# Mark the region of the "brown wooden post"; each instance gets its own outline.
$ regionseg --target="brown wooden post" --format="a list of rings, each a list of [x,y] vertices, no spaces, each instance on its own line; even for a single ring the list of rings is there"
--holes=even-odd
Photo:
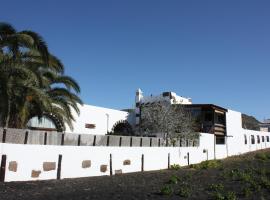
[[[5,180],[6,165],[6,161],[7,157],[6,155],[2,155],[1,163],[0,174],[0,182],[4,182]]]
[[[110,154],[110,176],[114,175],[112,173],[112,154]]]
[[[140,147],[142,147],[142,142],[143,138],[140,138]]]
[[[93,146],[96,146],[96,135],[94,135]]]
[[[122,137],[120,137],[119,141],[119,145],[121,148],[122,144]]]
[[[144,169],[144,154],[142,154],[141,159],[141,170],[143,173]]]
[[[107,136],[107,142],[106,146],[109,146],[110,140],[110,136]]]
[[[58,161],[57,174],[57,180],[60,180],[61,178],[61,171],[62,161],[62,157],[61,153],[58,157]]]
[[[152,138],[150,138],[150,147],[152,147]]]
[[[3,132],[2,143],[5,143],[6,139],[6,137],[7,129],[3,129]]]
[[[130,147],[132,147],[133,143],[133,139],[134,138],[130,137]]]
[[[168,169],[170,169],[170,153],[168,153]]]
[[[27,144],[28,138],[28,131],[25,132],[24,144]]]
[[[158,141],[158,145],[160,148],[161,143],[160,145],[161,142],[159,137]]]
[[[80,146],[81,140],[81,135],[79,135],[78,138],[78,144],[76,145]]]
[[[187,154],[187,158],[188,166],[190,164],[190,160],[189,151]]]
[[[62,133],[61,138],[61,145],[64,145],[64,133]]]
[[[45,132],[44,137],[44,145],[48,144],[47,143],[47,132]]]

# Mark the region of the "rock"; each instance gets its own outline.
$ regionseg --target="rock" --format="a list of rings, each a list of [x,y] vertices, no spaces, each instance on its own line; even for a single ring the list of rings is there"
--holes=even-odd
[[[9,164],[9,168],[8,166],[9,171],[17,172],[17,169],[18,165],[16,161],[10,161]]]
[[[31,177],[34,178],[38,178],[41,173],[41,171],[39,170],[32,170]]]
[[[107,170],[107,165],[101,165],[100,168],[101,173],[102,172],[106,172]]]
[[[49,171],[57,169],[56,168],[56,162],[43,162],[43,170],[45,171]]]
[[[91,160],[83,160],[82,163],[82,168],[90,168],[91,166]]]
[[[122,174],[122,170],[120,168],[119,170],[115,170],[115,175],[119,175]]]
[[[127,159],[128,160],[125,160],[123,161],[123,165],[130,165],[131,163],[131,161]]]

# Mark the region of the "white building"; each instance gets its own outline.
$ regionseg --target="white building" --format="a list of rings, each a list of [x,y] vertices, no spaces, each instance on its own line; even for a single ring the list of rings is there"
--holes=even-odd
[[[80,112],[80,116],[74,111],[73,115],[74,115],[75,120],[73,124],[73,129],[72,131],[66,124],[66,128],[65,132],[68,133],[92,134],[97,135],[104,135],[111,131],[116,124],[120,122],[128,122],[132,124],[132,116],[128,112],[112,109],[84,104],[83,106],[79,106]],[[39,121],[36,116],[29,121],[28,126],[31,129],[45,130],[49,131],[53,131],[57,130],[57,129],[54,123],[51,119],[44,117]]]
[[[157,95],[143,96],[143,93],[141,89],[139,88],[136,92],[136,99],[135,97],[136,105],[135,111],[136,115],[136,121],[135,123],[137,126],[140,122],[140,109],[141,105],[145,104],[150,103],[161,101],[167,101],[171,103],[172,104],[192,104],[192,100],[193,99],[180,96],[173,92],[164,92],[161,94]]]

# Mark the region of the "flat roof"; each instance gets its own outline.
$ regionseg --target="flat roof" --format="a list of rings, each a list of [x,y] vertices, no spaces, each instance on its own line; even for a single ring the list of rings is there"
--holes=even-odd
[[[188,107],[197,107],[206,108],[210,108],[208,107],[215,109],[216,110],[220,110],[225,112],[229,111],[227,109],[220,106],[218,106],[214,104],[181,104]]]

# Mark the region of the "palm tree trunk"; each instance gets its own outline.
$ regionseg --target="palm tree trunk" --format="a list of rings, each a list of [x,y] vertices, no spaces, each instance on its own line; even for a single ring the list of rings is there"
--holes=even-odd
[[[7,114],[6,115],[4,128],[8,128],[10,119],[11,109],[11,101],[10,97],[8,97],[7,106]]]

